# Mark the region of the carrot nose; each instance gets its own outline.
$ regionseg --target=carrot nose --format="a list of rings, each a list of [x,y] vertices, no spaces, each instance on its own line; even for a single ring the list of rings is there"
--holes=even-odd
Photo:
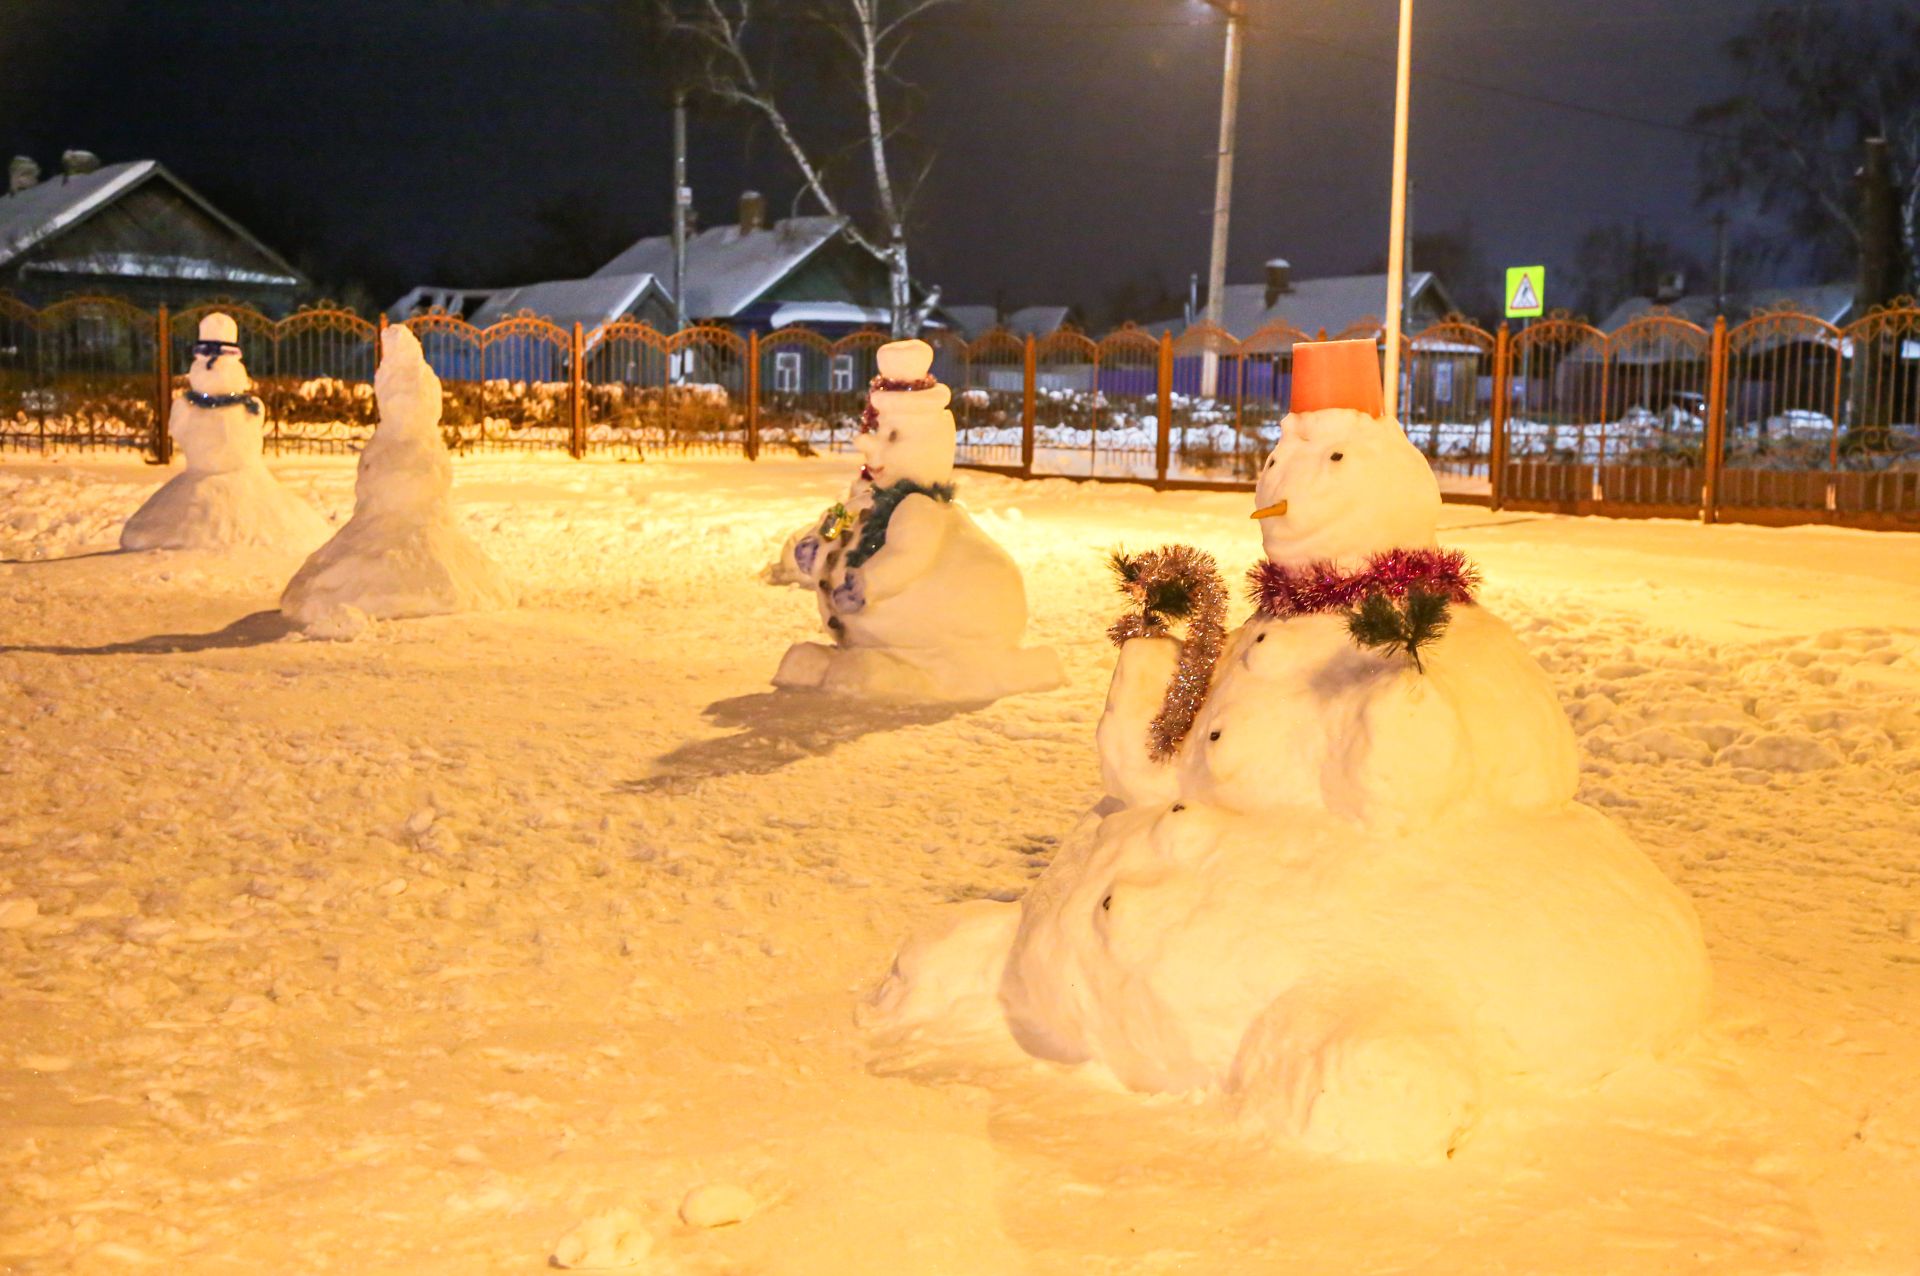
[[[1275,503],[1256,510],[1249,516],[1254,519],[1261,519],[1271,517],[1284,516],[1288,510],[1288,502],[1284,499]]]

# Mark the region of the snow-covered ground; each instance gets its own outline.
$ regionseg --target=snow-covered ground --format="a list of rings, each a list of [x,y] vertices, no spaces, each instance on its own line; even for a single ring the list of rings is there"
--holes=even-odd
[[[1530,1272],[1913,1273],[1920,1262],[1920,536],[1572,519],[1448,507],[1443,541],[1480,561],[1496,607],[1545,661],[1583,737],[1586,799],[1610,810],[1698,905],[1718,980],[1708,1034],[1673,1068],[1619,1077],[1548,1124],[1487,1129],[1442,1170],[1344,1167],[1239,1142],[1209,1102],[1141,1099],[1047,1067],[873,1057],[851,1018],[903,937],[963,898],[1017,897],[1100,787],[1091,734],[1114,656],[1101,631],[1118,610],[1101,552],[1183,539],[1243,565],[1259,552],[1247,496],[962,475],[961,497],[1027,572],[1036,641],[1060,650],[1070,686],[973,710],[867,709],[769,689],[780,651],[818,624],[809,599],[756,579],[787,533],[845,491],[848,460],[581,462],[534,455],[457,462],[460,520],[522,587],[521,611],[388,624],[352,644],[295,640],[271,609],[294,563],[103,552],[165,472],[120,459],[0,462],[0,584],[0,1270],[25,1271],[535,1273],[573,1227],[609,1209],[631,1210],[650,1254],[636,1270],[667,1273]],[[273,460],[274,472],[338,521],[351,508],[352,457]],[[743,1188],[756,1204],[745,1223],[708,1230],[681,1221],[682,1199],[704,1184]]]

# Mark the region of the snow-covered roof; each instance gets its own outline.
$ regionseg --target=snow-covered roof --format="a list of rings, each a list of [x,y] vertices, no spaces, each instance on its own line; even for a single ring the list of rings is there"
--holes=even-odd
[[[716,226],[689,237],[686,256],[685,310],[695,320],[732,318],[744,310],[842,231],[844,222],[841,218],[816,216],[789,218],[762,229],[743,233],[738,225]],[[652,274],[669,287],[673,276],[673,251],[671,235],[642,238],[598,270],[593,277]]]
[[[1856,290],[1852,283],[1842,283],[1748,290],[1727,295],[1725,313],[1730,326],[1744,321],[1757,311],[1778,309],[1787,306],[1839,326],[1845,323],[1854,309]],[[1689,294],[1661,304],[1647,297],[1635,297],[1618,305],[1599,326],[1610,333],[1659,306],[1702,327],[1711,327],[1719,311],[1714,294]]]
[[[212,262],[199,262],[202,272],[177,277],[294,284],[304,282],[298,271],[156,161],[142,160],[106,165],[89,173],[57,176],[0,198],[0,266],[61,234],[150,180],[165,180],[208,215],[249,244],[282,272],[277,274],[232,269]],[[128,264],[145,268],[112,273],[154,274],[167,263],[188,260],[154,257]],[[83,259],[65,268],[76,271],[94,271],[93,260]],[[38,263],[42,269],[60,269],[54,264]]]
[[[1389,276],[1381,273],[1293,280],[1289,291],[1279,294],[1269,307],[1266,284],[1228,285],[1223,290],[1222,324],[1235,338],[1243,341],[1265,326],[1283,322],[1313,337],[1323,330],[1330,338],[1362,320],[1380,321],[1385,311]],[[1448,298],[1432,272],[1414,272],[1411,276],[1407,304],[1412,305],[1431,289],[1443,311],[1452,309]]]
[[[291,274],[234,267],[202,258],[167,254],[109,253],[90,256],[28,263],[21,268],[25,274],[77,274],[187,280],[205,280],[236,283],[298,285],[300,277]]]
[[[770,318],[770,328],[777,329],[797,324],[819,324],[887,326],[891,321],[891,313],[887,308],[862,306],[845,302],[817,302],[802,301],[781,303],[773,311]]]
[[[998,322],[998,310],[992,305],[958,304],[941,306],[940,311],[959,332],[969,340],[973,340],[996,326]]]
[[[389,319],[401,321],[426,311],[439,310],[461,318],[476,310],[501,289],[495,288],[459,288],[437,285],[421,285],[409,290],[388,308]]]
[[[1070,307],[1037,305],[1018,309],[1008,315],[1003,325],[1007,331],[1016,336],[1046,337],[1057,331],[1068,319]]]
[[[644,273],[631,275],[597,275],[585,278],[548,281],[495,291],[468,318],[476,327],[485,327],[520,311],[530,311],[565,328],[577,322],[589,333],[598,326],[627,315],[652,291],[665,306],[672,303],[654,275]]]

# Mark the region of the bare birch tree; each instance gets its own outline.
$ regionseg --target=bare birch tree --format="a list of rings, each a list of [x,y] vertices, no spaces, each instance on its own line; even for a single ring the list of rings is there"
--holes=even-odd
[[[1920,15],[1910,12],[1881,13],[1792,0],[1759,10],[1746,30],[1728,42],[1726,52],[1743,79],[1739,91],[1698,111],[1694,122],[1722,133],[1702,154],[1702,195],[1710,199],[1751,195],[1763,209],[1785,213],[1794,247],[1811,247],[1821,269],[1840,270],[1858,257],[1866,235],[1855,177],[1866,138],[1884,138],[1899,200],[1897,216],[1907,267],[1920,265],[1920,71]]]
[[[767,126],[792,164],[804,189],[827,215],[843,219],[848,239],[883,264],[889,275],[891,328],[895,336],[914,335],[937,299],[937,292],[916,305],[912,294],[907,219],[925,167],[906,173],[896,151],[910,112],[910,86],[900,75],[897,63],[918,18],[956,0],[652,0],[664,29],[700,65],[696,86],[721,102],[738,108]],[[833,89],[845,88],[851,147],[817,141],[817,130],[801,128],[772,69],[784,41],[800,35],[824,36],[836,56],[827,76]],[[837,178],[833,162],[844,149],[864,153],[863,179],[855,185]]]

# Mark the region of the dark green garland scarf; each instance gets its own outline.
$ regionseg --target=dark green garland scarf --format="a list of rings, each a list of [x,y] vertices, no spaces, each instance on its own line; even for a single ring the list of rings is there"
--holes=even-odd
[[[856,569],[884,547],[891,518],[897,507],[906,497],[916,494],[924,495],[942,503],[952,502],[956,487],[952,483],[923,486],[909,480],[903,480],[893,485],[875,490],[873,504],[867,513],[858,544],[848,553],[846,561],[848,569]]]

